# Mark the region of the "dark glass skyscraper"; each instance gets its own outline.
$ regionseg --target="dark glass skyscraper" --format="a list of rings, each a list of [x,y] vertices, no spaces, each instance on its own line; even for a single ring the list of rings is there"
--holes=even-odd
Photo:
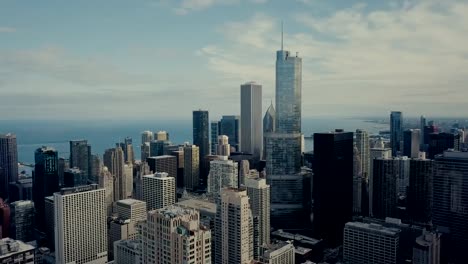
[[[443,233],[442,250],[447,251],[445,255],[449,256],[450,263],[468,263],[468,255],[466,251],[468,248],[468,152],[445,151],[442,155],[435,156],[434,167],[433,196],[433,223],[437,229]]]
[[[91,175],[92,171],[91,170],[91,162],[92,164],[91,155],[91,147],[88,143],[87,140],[73,140],[71,141],[70,142],[70,168],[74,168],[74,167],[78,168],[84,172],[87,176]]]
[[[421,134],[419,129],[409,129],[404,131],[403,136],[403,155],[409,157],[414,158],[418,158],[419,154],[420,144],[420,140]]]
[[[18,179],[18,159],[17,146],[16,135],[9,133],[7,134],[0,134],[0,167],[2,170],[0,173],[0,197],[7,198],[8,196],[8,187],[10,182],[16,182]]]
[[[431,219],[432,206],[433,166],[433,161],[428,159],[414,159],[410,160],[410,175],[409,179],[408,202],[408,213],[411,220],[418,223],[428,223]]]
[[[392,152],[392,156],[397,156],[398,152],[401,151],[400,146],[401,142],[403,139],[403,117],[402,112],[396,111],[392,111],[390,117],[390,140]]]
[[[218,137],[220,134],[220,122],[216,121],[212,121],[211,123],[210,121],[210,153],[211,155],[215,155],[217,152],[217,141]]]
[[[45,197],[52,196],[55,192],[59,191],[58,162],[58,153],[55,149],[47,147],[37,148],[35,152],[35,169],[33,179],[33,199],[36,212],[36,220],[37,228],[42,231],[45,231]]]
[[[222,116],[222,117],[219,123],[219,135],[224,135],[228,136],[229,143],[231,147],[235,147],[237,151],[241,150],[239,148],[241,136],[240,127],[240,120],[239,116],[234,116],[230,115],[232,116]],[[214,155],[215,151],[214,153],[211,153]],[[217,141],[217,136],[216,139]]]
[[[241,151],[253,154],[254,159],[258,161],[261,158],[263,146],[262,111],[262,85],[252,82],[241,85],[241,94],[240,98],[241,104]]]
[[[431,133],[433,134],[429,134],[429,158],[433,160],[436,155],[441,154],[446,150],[450,149],[459,150],[460,140],[460,136],[459,134],[445,133]]]
[[[333,246],[339,245],[342,241],[343,237],[343,230],[345,223],[351,220],[353,207],[353,133],[340,130],[336,130],[335,132],[314,134],[314,157],[313,196],[313,222],[314,232],[316,237],[325,239],[328,245]]]
[[[206,186],[208,172],[206,166],[203,165],[203,161],[206,156],[210,153],[209,142],[209,136],[210,132],[209,127],[209,115],[208,111],[202,110],[193,111],[193,144],[199,147],[200,176],[200,183],[202,186],[202,188]]]

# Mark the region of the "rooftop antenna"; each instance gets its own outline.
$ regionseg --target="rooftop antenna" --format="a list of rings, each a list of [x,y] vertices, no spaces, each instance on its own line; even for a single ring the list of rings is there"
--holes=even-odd
[[[283,21],[281,21],[281,50],[283,50]]]

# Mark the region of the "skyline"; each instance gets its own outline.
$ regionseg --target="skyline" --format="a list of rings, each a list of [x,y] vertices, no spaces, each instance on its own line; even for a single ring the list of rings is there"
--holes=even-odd
[[[281,48],[281,21],[284,21],[284,48],[303,57],[303,117],[332,116],[386,116],[392,110],[401,110],[411,116],[460,116],[460,108],[464,106],[468,93],[463,84],[468,80],[465,70],[468,63],[468,18],[462,15],[468,12],[468,3],[460,1],[393,1],[387,4],[358,1],[330,1],[298,0],[287,3],[271,0],[195,0],[163,1],[120,1],[93,3],[89,2],[69,3],[46,1],[26,4],[16,1],[0,2],[0,112],[9,114],[1,119],[56,119],[60,120],[107,119],[145,119],[159,112],[169,119],[189,119],[191,111],[198,108],[207,109],[215,116],[239,114],[240,84],[253,80],[264,87],[263,112],[274,98],[274,53]]]

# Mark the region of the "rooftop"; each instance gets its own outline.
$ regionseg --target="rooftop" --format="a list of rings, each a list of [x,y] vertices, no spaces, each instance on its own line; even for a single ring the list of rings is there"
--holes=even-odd
[[[354,228],[363,230],[371,232],[373,231],[378,233],[387,235],[394,236],[398,235],[401,231],[400,229],[394,228],[389,228],[378,224],[372,223],[353,222],[350,222],[346,223],[345,228]]]
[[[117,201],[117,203],[122,204],[128,205],[132,205],[144,203],[146,202],[130,198],[129,199],[125,199]]]
[[[186,207],[178,205],[172,205],[161,209],[154,210],[147,212],[150,214],[161,214],[165,216],[167,218],[174,218],[180,216],[196,213],[197,211],[191,208]]]
[[[4,259],[12,255],[23,252],[30,251],[36,249],[31,245],[27,244],[21,241],[12,239],[10,238],[4,238],[0,240],[0,259]]]
[[[208,201],[197,199],[187,199],[189,200],[180,201],[176,204],[191,208],[201,211],[204,211],[209,213],[216,214],[216,204]]]

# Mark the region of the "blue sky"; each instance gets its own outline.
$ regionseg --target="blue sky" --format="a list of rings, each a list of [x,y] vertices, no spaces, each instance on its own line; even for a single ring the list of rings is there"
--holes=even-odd
[[[432,0],[417,1],[283,0],[174,0],[132,1],[128,0],[98,1],[43,1],[0,0],[0,119],[162,119],[166,118],[189,119],[193,109],[208,109],[212,117],[239,113],[239,85],[251,80],[263,84],[264,110],[274,98],[274,66],[275,52],[280,46],[280,27],[283,20],[285,31],[285,48],[303,57],[303,116],[363,116],[386,115],[391,110],[399,109],[410,115],[424,114],[428,116],[464,115],[468,99],[468,2],[453,0],[440,1]]]

